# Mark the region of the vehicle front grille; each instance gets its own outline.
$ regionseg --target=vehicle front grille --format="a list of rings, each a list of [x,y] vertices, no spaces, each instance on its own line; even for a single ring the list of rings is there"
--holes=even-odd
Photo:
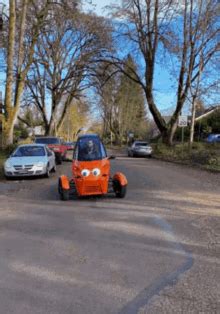
[[[21,171],[16,171],[15,170],[14,175],[28,175],[26,174],[30,175],[33,175],[34,173],[34,171],[28,171],[24,172],[23,170]]]
[[[14,168],[16,171],[20,171],[27,170],[28,171],[32,169],[33,165],[23,165],[25,166],[19,165],[15,165]]]
[[[88,194],[97,194],[95,193],[99,194],[102,193],[100,186],[95,185],[91,186],[93,185],[89,186],[86,186],[85,189],[85,193]]]

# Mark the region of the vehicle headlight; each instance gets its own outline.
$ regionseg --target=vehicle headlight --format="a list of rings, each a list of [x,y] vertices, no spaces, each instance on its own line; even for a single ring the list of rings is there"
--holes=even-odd
[[[38,162],[36,165],[36,167],[44,167],[46,165],[42,162]]]
[[[99,168],[94,168],[92,171],[93,175],[95,176],[99,176],[101,172]]]
[[[85,177],[89,176],[90,172],[88,169],[84,169],[81,171],[81,175],[84,177]]]
[[[5,164],[5,168],[12,168],[13,166],[10,161],[6,161]]]

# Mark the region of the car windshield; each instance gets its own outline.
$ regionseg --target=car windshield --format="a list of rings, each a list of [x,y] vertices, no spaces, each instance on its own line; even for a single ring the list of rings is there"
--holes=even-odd
[[[75,142],[66,142],[65,145],[75,145]]]
[[[44,144],[60,144],[59,138],[36,138],[35,143]]]
[[[24,147],[19,147],[12,155],[12,157],[30,157],[41,156],[45,156],[45,151],[44,147],[38,146],[22,146]]]
[[[100,160],[106,157],[107,156],[106,153],[105,149],[103,145],[98,138],[82,138],[77,141],[76,148],[74,156],[74,159],[76,159],[80,161],[87,161]]]
[[[135,146],[148,146],[148,143],[146,142],[139,142],[135,143]]]

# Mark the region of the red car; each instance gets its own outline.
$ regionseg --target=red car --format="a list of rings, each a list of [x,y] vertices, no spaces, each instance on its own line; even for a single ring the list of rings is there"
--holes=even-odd
[[[67,151],[67,147],[62,139],[58,137],[38,137],[35,139],[35,143],[42,144],[46,144],[50,149],[54,151],[57,163],[59,164],[63,163],[61,162],[66,159]]]
[[[83,135],[78,138],[73,155],[72,172],[72,177],[70,180],[67,176],[63,175],[59,178],[58,185],[58,189],[61,200],[68,200],[71,194],[76,194],[77,196],[81,196],[104,195],[108,193],[115,193],[116,197],[123,198],[125,197],[128,183],[125,175],[120,172],[116,172],[112,177],[110,174],[110,163],[109,159],[115,158],[112,156],[108,158],[106,152],[105,148],[99,137],[96,135],[87,134],[89,135]]]

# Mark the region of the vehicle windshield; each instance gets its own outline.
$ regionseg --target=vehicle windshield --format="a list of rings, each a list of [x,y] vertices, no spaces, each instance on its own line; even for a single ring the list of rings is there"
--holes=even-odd
[[[146,142],[139,142],[135,143],[135,146],[148,146],[148,143]]]
[[[107,157],[107,155],[105,149],[103,145],[98,138],[92,138],[94,139],[88,138],[82,138],[77,141],[76,148],[74,155],[74,159],[81,161],[87,161],[100,160]]]
[[[36,138],[35,143],[44,144],[60,144],[59,138]]]
[[[73,145],[74,147],[75,143],[76,142],[66,142],[65,145]]]
[[[30,157],[41,156],[45,156],[45,151],[44,147],[36,146],[22,146],[24,147],[19,147],[12,155],[12,157]]]

